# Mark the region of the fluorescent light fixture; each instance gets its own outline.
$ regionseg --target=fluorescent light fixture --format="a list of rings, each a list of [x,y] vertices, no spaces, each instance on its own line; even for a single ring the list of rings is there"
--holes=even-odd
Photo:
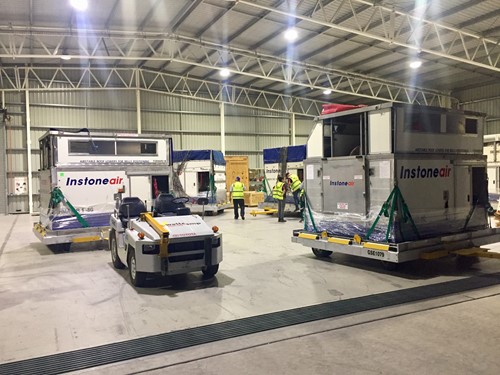
[[[229,77],[230,73],[230,71],[226,68],[222,68],[224,69],[221,69],[219,73],[220,75],[220,76],[225,78]]]
[[[324,95],[329,95],[333,92],[329,89],[325,89],[323,92]]]
[[[422,61],[418,59],[416,59],[412,61],[409,64],[409,66],[413,69],[417,69],[421,67],[422,63]]]
[[[298,33],[296,29],[294,28],[288,28],[284,33],[284,38],[291,42],[295,41],[298,37]]]
[[[70,5],[74,8],[79,11],[85,11],[88,7],[88,0],[70,0]]]
[[[62,55],[59,57],[63,60],[71,60],[71,56],[67,55]]]

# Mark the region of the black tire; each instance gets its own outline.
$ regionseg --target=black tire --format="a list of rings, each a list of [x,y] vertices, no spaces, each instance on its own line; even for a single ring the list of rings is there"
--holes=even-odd
[[[456,258],[456,265],[458,270],[466,270],[470,269],[473,265],[479,262],[479,257],[475,256],[464,256],[458,255]]]
[[[70,251],[71,243],[71,242],[67,243],[62,243],[47,245],[50,250],[55,253],[68,252]]]
[[[203,276],[206,278],[211,278],[217,274],[219,267],[218,263],[217,265],[207,266],[203,267],[202,270]]]
[[[135,251],[130,247],[129,246],[128,259],[128,266],[130,279],[133,286],[137,287],[141,287],[145,284],[146,278],[146,273],[142,272],[138,272],[136,268],[136,262]]]
[[[334,252],[325,250],[314,248],[312,248],[312,250],[315,256],[321,258],[325,258],[330,256]]]
[[[121,261],[118,256],[118,252],[116,236],[116,231],[112,228],[109,235],[109,246],[111,254],[111,258],[113,266],[117,269],[121,269],[125,268],[125,266]]]

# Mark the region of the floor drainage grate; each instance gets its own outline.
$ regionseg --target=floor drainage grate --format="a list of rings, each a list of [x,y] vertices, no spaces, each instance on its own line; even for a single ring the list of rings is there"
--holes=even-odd
[[[500,284],[500,273],[491,274],[401,290],[360,297],[310,306],[245,318],[146,337],[67,352],[7,363],[0,364],[0,374],[20,374],[24,375],[35,374],[57,374],[110,364],[188,347],[270,330],[303,323],[407,303]]]

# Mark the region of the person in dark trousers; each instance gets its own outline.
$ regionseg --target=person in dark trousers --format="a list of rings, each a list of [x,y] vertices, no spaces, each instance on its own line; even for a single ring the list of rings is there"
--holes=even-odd
[[[234,218],[236,221],[239,217],[238,210],[238,206],[240,209],[240,215],[243,221],[245,218],[245,211],[244,196],[244,192],[246,189],[244,185],[240,180],[238,175],[235,182],[231,185],[230,190],[230,199],[232,199],[234,208]]]
[[[296,174],[294,174],[287,172],[286,174],[286,178],[287,180],[293,195],[295,207],[295,212],[299,211],[300,207],[299,206],[299,196],[301,188],[301,182],[299,178]]]
[[[285,198],[286,186],[283,181],[283,177],[282,176],[278,176],[276,185],[273,188],[273,198],[277,200],[278,206],[278,222],[286,222],[284,218]]]

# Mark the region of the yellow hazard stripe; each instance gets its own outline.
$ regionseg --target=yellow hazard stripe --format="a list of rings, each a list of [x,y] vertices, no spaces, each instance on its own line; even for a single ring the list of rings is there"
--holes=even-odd
[[[330,237],[329,239],[328,237],[328,242],[339,244],[348,245],[350,245],[350,240],[348,239],[338,238]]]
[[[308,239],[312,239],[314,240],[318,239],[318,235],[314,234],[305,233],[301,233],[297,236],[300,238]]]
[[[389,249],[389,245],[387,244],[381,244],[368,242],[364,242],[363,245],[364,248],[374,249],[377,250],[388,251]]]
[[[86,242],[99,241],[102,239],[101,236],[88,236],[84,237],[77,237],[72,239],[72,242],[75,243],[82,243]]]

